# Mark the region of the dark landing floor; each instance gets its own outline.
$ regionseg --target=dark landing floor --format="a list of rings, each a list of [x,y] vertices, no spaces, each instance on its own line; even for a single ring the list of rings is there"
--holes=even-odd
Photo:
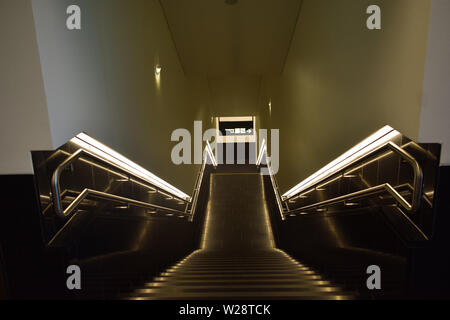
[[[202,241],[202,247],[162,273],[151,282],[145,284],[126,297],[133,299],[332,299],[348,299],[352,297],[322,278],[320,274],[300,263],[281,250],[275,248],[264,196],[262,176],[255,172],[229,171],[224,170],[211,176],[209,201],[207,207],[205,226]]]

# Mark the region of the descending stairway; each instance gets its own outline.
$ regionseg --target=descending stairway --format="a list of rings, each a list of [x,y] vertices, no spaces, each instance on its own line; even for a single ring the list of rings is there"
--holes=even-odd
[[[165,271],[151,282],[136,290],[130,298],[141,300],[146,299],[348,299],[352,297],[345,294],[338,288],[323,280],[321,276],[309,268],[299,263],[281,251],[252,252],[245,256],[237,256],[221,255],[217,253],[204,252],[199,250]]]
[[[173,266],[163,272],[157,277],[125,296],[130,299],[348,299],[352,297],[322,278],[320,274],[300,263],[281,250],[275,248],[266,205],[264,197],[262,177],[256,173],[218,173],[212,175],[210,182],[210,195],[207,210],[201,249],[195,251]]]

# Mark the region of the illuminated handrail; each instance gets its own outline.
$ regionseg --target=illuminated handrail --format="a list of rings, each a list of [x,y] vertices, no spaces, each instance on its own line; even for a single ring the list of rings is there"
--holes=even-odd
[[[279,209],[283,220],[286,214],[293,214],[312,209],[334,204],[348,200],[359,199],[383,192],[387,192],[404,208],[409,212],[416,212],[420,206],[423,195],[423,171],[416,159],[406,151],[397,145],[390,141],[366,153],[355,160],[343,166],[331,174],[325,176],[306,188],[299,188],[297,192],[291,194],[287,197],[281,196],[275,178],[271,169],[270,162],[267,152],[266,142],[263,140],[257,160],[257,166],[260,166],[264,153],[266,157],[266,163],[269,173]],[[385,183],[334,198],[329,199],[290,210],[288,204],[290,200],[304,195],[318,189],[326,184],[346,176],[346,174],[353,172],[355,169],[348,170],[358,164],[362,167],[370,163],[371,159],[364,161],[375,154],[384,150],[388,149],[397,154],[408,162],[413,169],[414,173],[413,185],[408,185],[412,193],[412,200],[410,204],[390,183]],[[286,205],[286,211],[283,207],[284,202]]]
[[[256,162],[256,166],[260,167],[264,154],[266,155],[266,161],[267,159],[267,146],[266,141],[264,138],[263,141],[262,141],[258,157]]]
[[[204,173],[208,157],[210,158],[211,162],[215,169],[217,166],[217,161],[214,155],[210,146],[209,141],[207,141],[207,144],[204,150],[204,154],[203,158],[202,165],[197,176],[197,178],[193,192],[192,199],[192,204],[190,210],[190,216],[189,220],[192,221],[194,217],[196,209],[198,198],[200,191]]]
[[[296,209],[293,211],[299,211],[313,208],[314,207],[320,207],[325,205],[343,201],[351,198],[352,199],[359,198],[367,193],[372,195],[374,191],[384,190],[389,192],[400,205],[410,212],[415,212],[420,206],[422,196],[423,172],[419,164],[415,158],[407,152],[392,142],[388,142],[366,154],[355,162],[349,164],[343,167],[337,172],[334,175],[338,174],[340,172],[344,172],[340,177],[344,176],[347,169],[364,160],[385,149],[389,149],[396,153],[408,162],[412,166],[414,173],[414,178],[412,188],[413,194],[411,204],[402,196],[388,183],[383,184],[359,191],[355,193],[323,201]],[[299,194],[301,195],[315,189],[330,177],[328,176],[323,179],[318,181],[312,186],[308,188],[308,191],[296,193],[288,197],[282,198],[284,203],[285,202]]]
[[[279,190],[278,185],[272,170],[271,165],[271,160],[269,156],[268,158],[267,152],[267,148],[265,151],[266,161],[267,167],[272,184],[276,198],[277,204],[279,211],[282,220],[285,220],[282,201]]]
[[[366,154],[380,146],[400,136],[399,132],[389,126],[385,126],[374,133],[353,147],[337,158],[286,192],[282,195],[283,199],[291,198],[291,197],[308,189],[319,181],[329,177],[333,175],[344,167],[347,167],[365,156]]]
[[[206,144],[205,151],[208,155],[214,167],[217,167],[217,161],[214,155],[213,154],[211,147],[208,140],[207,142],[206,140]]]
[[[52,177],[52,185],[51,183],[53,205],[58,216],[66,218],[77,208],[86,197],[90,195],[95,197],[142,207],[147,207],[153,209],[159,209],[172,212],[183,213],[182,211],[174,209],[151,204],[138,201],[133,199],[122,197],[108,193],[86,188],[64,209],[62,205],[62,194],[60,186],[60,181],[62,173],[65,169],[81,157],[81,156],[86,155],[106,164],[115,167],[120,170],[125,171],[125,170],[106,160],[84,149],[79,149],[60,164],[55,170]],[[175,195],[172,196],[183,202],[189,202],[190,200],[180,198]],[[155,186],[150,186],[150,184],[139,183],[151,189],[155,190]],[[140,177],[130,172],[126,173],[141,180]]]
[[[107,146],[91,137],[85,133],[81,133],[69,141],[75,144],[81,148],[90,152],[113,164],[114,166],[132,174],[149,183],[182,199],[190,200],[189,196],[183,192],[157,176]]]
[[[280,215],[282,220],[285,220],[284,212],[281,198],[277,182],[273,173],[273,171],[271,165],[271,160],[267,152],[267,144],[265,139],[263,139],[257,159],[256,166],[261,166],[262,160],[265,155],[266,164],[267,168],[275,194],[276,200]]]
[[[60,183],[61,176],[63,171],[83,155],[86,155],[126,173],[142,181],[140,176],[122,168],[107,160],[89,151],[83,149],[79,149],[60,164],[55,170],[52,177],[52,201],[57,215],[63,218],[67,218],[81,203],[86,197],[90,196],[107,200],[123,203],[134,206],[160,210],[186,215],[187,208],[192,202],[191,213],[193,213],[192,208],[195,208],[198,196],[200,182],[197,180],[195,190],[194,188],[193,197],[181,198],[175,194],[169,192],[170,196],[179,200],[186,204],[186,210],[185,212],[178,210],[132,199],[100,191],[87,188],[80,192],[76,198],[64,209],[62,205],[62,197],[65,192],[61,192]],[[208,156],[215,168],[218,165],[208,141],[204,152],[205,155],[201,170],[201,175],[200,179],[203,179],[203,174]],[[156,191],[158,187],[147,182],[143,183],[138,183],[152,190]],[[135,182],[137,180],[129,179]]]
[[[389,183],[385,183],[380,185],[372,187],[348,194],[334,198],[315,203],[310,205],[305,206],[288,211],[287,214],[294,214],[298,213],[305,214],[307,213],[303,211],[309,210],[314,208],[318,208],[342,202],[348,200],[355,200],[385,192],[386,191],[393,196],[396,201],[406,209],[409,211],[413,211],[413,205],[410,205]],[[404,218],[409,221],[414,228],[425,238],[423,239],[429,240],[426,234],[411,219],[410,217],[401,211],[400,211]]]

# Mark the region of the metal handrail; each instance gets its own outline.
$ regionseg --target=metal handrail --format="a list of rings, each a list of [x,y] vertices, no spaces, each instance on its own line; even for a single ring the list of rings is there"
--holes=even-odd
[[[429,196],[424,193],[422,193],[422,199],[431,207],[433,207],[433,203],[432,200],[430,200]],[[408,183],[404,183],[404,184],[399,185],[395,187],[396,189],[405,188],[409,189],[411,191],[415,190],[414,189],[412,185]]]
[[[407,152],[392,142],[387,142],[387,143],[373,150],[355,161],[340,169],[338,172],[344,172],[343,176],[345,175],[345,171],[350,167],[360,162],[378,152],[386,148],[391,150],[399,155],[409,163],[412,167],[414,172],[413,189],[412,202],[410,203],[403,197],[388,183],[383,184],[369,188],[353,193],[319,202],[314,204],[295,209],[294,211],[299,211],[334,203],[350,199],[360,198],[366,195],[371,195],[376,191],[377,194],[381,190],[389,192],[399,204],[409,212],[415,212],[420,206],[422,196],[423,172],[419,164],[415,158]],[[312,186],[307,189],[311,190],[315,189],[317,185],[321,184],[331,176],[328,176],[317,182]],[[283,199],[283,201],[287,201],[292,198],[303,192],[303,190],[295,194]],[[335,173],[331,177],[337,174]]]
[[[57,215],[63,218],[67,218],[81,203],[86,197],[91,196],[102,199],[116,202],[125,203],[129,205],[171,212],[184,215],[187,214],[187,209],[190,203],[192,203],[194,208],[197,202],[199,187],[194,188],[194,198],[188,199],[190,200],[183,199],[173,194],[171,196],[186,204],[186,210],[182,211],[132,199],[100,191],[87,188],[80,192],[76,198],[64,209],[62,205],[62,197],[65,192],[61,192],[60,183],[61,176],[63,171],[83,155],[86,155],[106,164],[115,167],[121,171],[125,171],[130,175],[142,181],[140,177],[119,167],[113,163],[98,156],[84,149],[79,149],[60,164],[55,170],[52,177],[52,182],[51,186],[52,190],[52,201]],[[209,142],[204,150],[205,156],[202,166],[200,179],[203,179],[203,173],[208,154],[211,159],[214,166],[217,165],[213,157]],[[146,183],[138,183],[153,190],[158,190],[156,186]],[[196,185],[200,182],[197,180]]]
[[[266,161],[267,159],[267,146],[266,141],[267,140],[263,139],[260,149],[259,154],[256,161],[256,166],[259,167],[262,161],[263,156],[265,153],[266,157]]]
[[[365,189],[334,198],[322,201],[291,210],[287,213],[296,213],[318,207],[321,207],[338,203],[348,200],[360,199],[368,196],[372,196],[386,191],[390,193],[398,203],[402,205],[406,209],[411,212],[412,207],[388,182],[383,184],[379,185]]]
[[[259,152],[256,163],[256,166],[259,167],[261,166],[264,155],[265,157],[265,164],[266,164],[269,175],[276,198],[277,204],[281,218],[282,220],[286,220],[285,219],[282,202],[277,182],[274,176],[273,171],[271,165],[271,159],[268,155],[267,150],[267,144],[265,139],[263,139]]]
[[[202,165],[197,176],[196,182],[194,188],[192,198],[191,196],[192,201],[192,205],[190,211],[190,216],[189,220],[192,221],[194,217],[196,209],[198,198],[200,191],[204,173],[206,167],[207,157],[209,157],[214,168],[218,167],[217,166],[217,162],[213,154],[210,146],[208,141],[207,140],[207,144],[204,150],[204,154],[203,158]]]
[[[265,151],[266,163],[269,173],[269,174],[272,184],[276,198],[277,204],[281,217],[282,220],[286,220],[284,215],[282,202],[277,182],[273,174],[273,172],[271,166],[271,160],[269,156],[268,158],[267,152],[267,148]]]
[[[284,198],[280,196],[279,191],[276,187],[276,180],[269,171],[279,207],[283,211],[282,215],[283,217],[287,214],[293,214],[312,209],[334,204],[348,200],[358,199],[370,196],[387,191],[399,204],[409,212],[416,212],[420,206],[422,197],[423,173],[422,169],[417,161],[414,157],[397,145],[392,142],[387,143],[375,149],[337,171],[331,175],[329,175],[318,181],[313,185],[290,196]],[[288,201],[303,194],[317,189],[317,186],[322,184],[328,179],[341,173],[338,177],[344,177],[349,168],[378,152],[384,149],[389,149],[398,154],[412,166],[414,173],[413,185],[411,186],[412,196],[412,200],[410,204],[394,187],[388,183],[382,184],[334,198],[318,202],[290,210],[287,204]],[[261,152],[265,152],[266,156],[266,161],[269,169],[270,166],[267,161],[267,150],[262,148]],[[281,203],[286,203],[286,210],[283,209]]]
[[[183,214],[183,212],[175,209],[149,204],[132,199],[118,196],[108,193],[86,188],[72,201],[66,209],[63,209],[62,204],[60,182],[61,175],[64,170],[83,155],[86,155],[106,164],[110,165],[124,172],[124,169],[120,168],[116,165],[84,149],[79,149],[60,164],[55,170],[52,177],[52,185],[51,183],[52,193],[53,205],[58,216],[66,218],[78,207],[84,198],[85,198],[89,195],[99,198],[123,203],[127,203],[131,205],[151,208]],[[141,180],[138,176],[130,172],[126,172],[130,175]],[[152,186],[145,184],[149,189],[155,189],[156,186]],[[175,196],[174,197],[187,203],[188,201]]]

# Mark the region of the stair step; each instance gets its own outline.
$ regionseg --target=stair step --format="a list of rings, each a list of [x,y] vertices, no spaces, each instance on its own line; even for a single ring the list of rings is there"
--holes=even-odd
[[[192,285],[192,286],[208,284],[209,285],[224,285],[247,284],[251,285],[254,284],[295,284],[299,285],[308,284],[308,285],[312,284],[319,286],[326,286],[330,285],[330,281],[316,280],[309,280],[301,279],[303,280],[294,279],[282,281],[278,278],[274,279],[234,279],[229,279],[223,279],[219,280],[215,279],[196,279],[195,281],[191,280],[173,279],[164,280],[160,281],[156,281],[144,284],[145,287],[152,287],[154,286],[159,287],[166,283],[172,285]]]
[[[268,267],[264,266],[250,267],[235,266],[217,267],[209,267],[211,268],[203,267],[202,268],[187,266],[181,266],[179,267],[174,267],[166,270],[166,272],[185,272],[196,271],[200,272],[207,271],[207,272],[212,271],[216,272],[225,271],[232,271],[239,270],[237,271],[246,270],[260,270],[283,271],[299,271],[297,270],[304,271],[313,271],[309,268],[303,267],[304,268],[294,266],[290,266]]]
[[[169,277],[156,277],[154,281],[165,281],[174,279],[181,280],[179,279],[190,280],[215,279],[219,280],[220,279],[275,279],[288,280],[286,279],[295,280],[301,279],[316,280],[322,280],[322,277],[318,275],[311,275],[299,277],[299,275],[275,274],[249,274],[243,275],[237,274],[235,275],[177,275],[173,275]]]
[[[297,285],[272,285],[268,286],[246,285],[236,286],[238,285],[223,287],[225,286],[181,286],[171,287],[172,290],[167,290],[170,291],[195,292],[226,292],[230,291],[237,292],[258,291],[260,290],[266,292],[275,292],[282,291],[280,292],[297,291],[301,292],[306,291],[311,292],[332,293],[339,292],[339,289],[332,287],[325,287],[327,286],[320,287],[314,286],[310,284],[301,286]],[[164,292],[164,288],[154,287],[156,288],[148,288],[138,289],[133,292],[140,295],[150,293],[150,294],[156,292],[154,290]]]
[[[254,289],[258,289],[266,291],[277,291],[286,289],[289,290],[295,289],[296,290],[316,290],[326,292],[334,292],[340,290],[335,287],[327,286],[320,286],[313,283],[287,283],[273,282],[271,283],[256,283],[248,284],[250,283],[236,284],[232,283],[230,284],[218,283],[202,284],[198,283],[194,284],[181,284],[169,283],[170,286],[179,290],[207,290],[211,289],[211,291],[218,290],[218,289],[227,291],[232,289],[237,291],[240,290]],[[145,288],[141,288],[134,290],[139,293],[152,292],[152,290],[159,289],[164,290],[164,286],[158,286],[157,284],[153,284]]]
[[[211,295],[211,292],[182,292],[175,294],[168,294],[158,293],[160,294],[130,295],[124,298],[128,299],[137,300],[172,299],[176,300],[199,299],[219,300],[228,299],[238,300],[241,299],[268,299],[272,300],[279,299],[285,300],[290,299],[326,300],[345,300],[352,299],[352,296],[343,294],[318,292],[306,291],[294,291],[290,292],[286,291],[280,292],[259,291],[249,291],[245,292],[241,291],[216,291],[214,295]]]
[[[264,275],[285,275],[289,274],[294,275],[316,275],[315,271],[308,271],[294,270],[287,272],[280,271],[274,270],[223,270],[219,271],[192,271],[180,272],[174,271],[164,272],[160,275],[168,277],[174,275],[212,275],[221,276],[225,274],[235,274],[241,276],[248,276],[261,274]]]

